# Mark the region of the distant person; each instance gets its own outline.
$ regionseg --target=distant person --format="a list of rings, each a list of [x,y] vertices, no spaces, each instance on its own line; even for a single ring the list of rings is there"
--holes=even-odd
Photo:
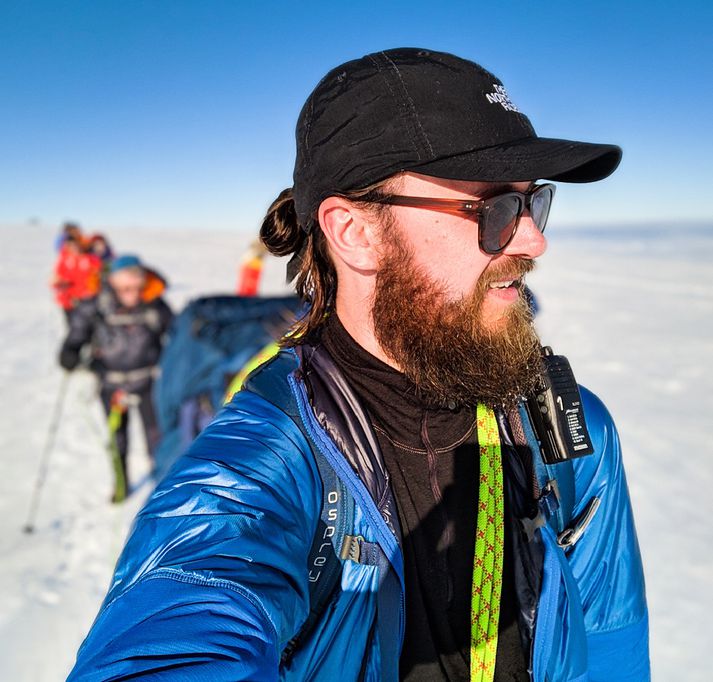
[[[85,242],[85,237],[79,224],[72,221],[68,221],[63,224],[61,230],[55,241],[55,250],[59,251],[68,238],[72,238],[84,248]]]
[[[94,254],[85,252],[81,239],[81,234],[74,232],[67,232],[64,237],[55,263],[53,277],[51,285],[55,293],[55,300],[65,313],[68,319],[78,302],[96,295],[99,291],[102,267],[102,260]]]
[[[87,251],[97,256],[105,266],[109,266],[114,257],[114,253],[108,240],[102,233],[96,233],[91,235],[88,240]]]
[[[254,296],[258,295],[265,257],[267,250],[260,240],[255,239],[245,253],[241,261],[236,292],[240,296]]]
[[[126,462],[128,447],[127,433],[129,405],[136,402],[141,417],[149,454],[152,458],[160,437],[153,405],[152,390],[160,354],[172,319],[172,312],[161,295],[165,288],[165,281],[158,274],[144,266],[136,255],[123,255],[112,262],[105,286],[98,295],[79,304],[70,319],[70,329],[60,351],[59,364],[67,370],[73,370],[79,364],[81,348],[86,345],[90,346],[91,368],[98,375],[101,401],[108,416],[119,406],[122,410],[121,422],[117,425],[114,436],[121,466],[116,479],[127,480]],[[116,498],[120,497],[117,484]]]

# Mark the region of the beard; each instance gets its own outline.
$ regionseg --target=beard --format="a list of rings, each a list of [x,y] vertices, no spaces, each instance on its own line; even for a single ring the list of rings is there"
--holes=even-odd
[[[525,298],[522,277],[534,268],[533,260],[501,257],[482,273],[472,293],[458,300],[449,301],[446,286],[432,278],[415,264],[413,255],[400,236],[393,231],[389,236],[389,251],[382,257],[371,312],[376,338],[384,352],[416,386],[420,398],[428,405],[475,407],[478,403],[509,409],[537,386],[542,368],[540,343],[533,326],[530,305]],[[482,309],[490,282],[518,280],[519,298],[507,308],[502,317],[488,326],[482,318]]]

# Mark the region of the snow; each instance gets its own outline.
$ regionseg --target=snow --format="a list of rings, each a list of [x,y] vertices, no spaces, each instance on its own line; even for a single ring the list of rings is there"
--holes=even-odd
[[[709,525],[713,512],[713,448],[707,434],[711,428],[713,371],[713,228],[684,226],[590,229],[552,227],[549,249],[530,281],[542,308],[537,322],[544,342],[569,357],[579,381],[600,395],[609,407],[619,427],[645,567],[651,619],[651,654],[655,680],[708,680],[707,648],[713,639],[709,624],[713,601],[713,561]],[[53,257],[53,232],[43,227],[1,227],[5,242],[0,273],[0,333],[3,341],[0,373],[0,446],[4,462],[0,499],[0,554],[3,558],[0,585],[0,679],[47,681],[64,679],[106,591],[112,569],[132,519],[149,492],[147,461],[139,431],[133,430],[130,477],[139,488],[122,507],[108,504],[111,484],[103,414],[95,398],[92,376],[75,372],[70,378],[33,535],[21,532],[62,378],[55,359],[65,324],[47,289]],[[114,231],[110,235],[119,252],[137,252],[172,281],[168,299],[176,309],[198,294],[232,292],[239,258],[252,236],[230,232],[134,230]],[[283,292],[283,262],[274,260],[267,267],[268,293]]]

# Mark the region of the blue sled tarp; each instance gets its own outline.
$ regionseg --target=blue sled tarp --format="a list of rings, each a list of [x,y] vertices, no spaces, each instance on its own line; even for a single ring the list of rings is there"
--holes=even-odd
[[[234,375],[258,352],[267,344],[283,335],[293,320],[300,305],[298,297],[258,297],[212,296],[191,301],[174,321],[170,340],[162,354],[160,364],[161,374],[156,384],[154,397],[162,438],[156,453],[156,479],[160,480],[222,404],[227,386]]]

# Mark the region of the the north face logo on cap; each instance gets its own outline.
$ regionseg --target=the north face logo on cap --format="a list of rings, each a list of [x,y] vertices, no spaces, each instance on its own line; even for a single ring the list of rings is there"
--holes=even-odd
[[[510,99],[505,87],[501,85],[493,84],[494,89],[493,93],[486,94],[486,98],[489,103],[499,103],[506,111],[520,112]]]

